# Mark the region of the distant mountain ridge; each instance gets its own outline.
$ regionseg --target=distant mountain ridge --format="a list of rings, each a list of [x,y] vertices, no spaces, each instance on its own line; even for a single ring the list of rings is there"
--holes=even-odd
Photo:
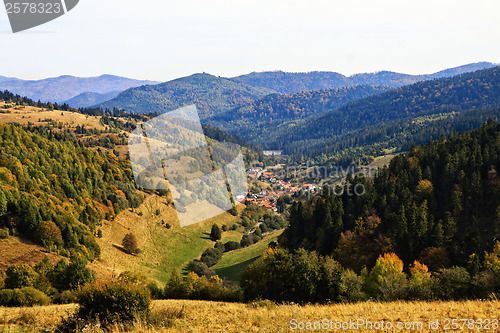
[[[263,72],[255,72],[248,74],[230,78],[233,82],[243,83],[255,87],[267,88],[283,94],[292,94],[302,91],[348,87],[360,85],[372,85],[398,87],[432,79],[436,79],[453,76],[469,72],[495,67],[495,64],[487,62],[478,62],[448,69],[433,74],[419,75],[412,75],[386,71],[382,71],[374,73],[364,73],[345,76],[336,72],[316,72],[290,73],[281,71]]]
[[[62,103],[80,94],[89,92],[93,93],[104,94],[114,91],[121,91],[138,86],[159,83],[155,81],[130,79],[130,78],[123,77],[105,74],[97,77],[78,77],[66,75],[38,80],[25,80],[14,78],[8,78],[0,77],[0,90],[8,90],[13,93],[28,97],[34,100],[40,100],[43,102],[53,102]]]
[[[95,105],[99,107],[111,109],[115,107],[119,109],[125,109],[126,111],[140,113],[163,113],[190,104],[196,104],[202,119],[206,119],[211,116],[243,104],[249,103],[258,98],[274,92],[268,89],[252,87],[244,84],[237,83],[225,78],[219,77],[204,73],[200,73],[155,85],[151,85],[132,88],[122,92],[114,99]]]
[[[115,98],[95,105],[95,106],[109,109],[116,108],[138,113],[150,113],[155,112],[162,113],[187,104],[195,103],[200,111],[201,120],[208,120],[212,117],[249,103],[268,94],[277,93],[290,95],[304,91],[334,89],[353,87],[361,85],[372,86],[385,86],[395,88],[421,81],[450,76],[492,67],[495,65],[487,62],[481,62],[448,69],[430,75],[410,75],[385,71],[373,73],[356,74],[348,77],[338,73],[332,72],[287,73],[281,71],[271,72],[253,73],[230,78],[225,78],[204,73],[195,74],[155,85],[132,88],[122,92]]]
[[[118,96],[121,91],[113,91],[105,93],[85,92],[74,97],[64,102],[72,107],[78,108],[87,107],[100,103],[101,103],[114,98]]]
[[[312,149],[312,145],[323,146],[332,142],[340,135],[345,135],[354,131],[397,119],[410,119],[418,117],[443,113],[458,112],[475,109],[491,109],[500,106],[500,66],[492,68],[441,79],[420,82],[354,101],[338,108],[306,119],[299,124],[284,131],[270,147],[275,148],[297,147],[296,151],[306,151]]]

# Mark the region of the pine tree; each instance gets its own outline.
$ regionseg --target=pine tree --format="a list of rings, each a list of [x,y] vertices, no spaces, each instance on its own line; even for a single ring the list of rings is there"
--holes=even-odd
[[[213,241],[217,241],[221,239],[221,231],[219,227],[215,224],[213,224],[211,230],[210,237]]]

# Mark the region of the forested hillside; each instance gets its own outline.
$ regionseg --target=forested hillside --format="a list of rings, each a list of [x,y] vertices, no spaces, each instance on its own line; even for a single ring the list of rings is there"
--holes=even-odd
[[[296,153],[307,152],[311,142],[322,146],[332,145],[338,136],[386,122],[401,119],[407,119],[444,113],[459,112],[466,110],[494,108],[500,105],[500,67],[493,68],[443,79],[421,82],[358,100],[326,113],[306,119],[301,124],[288,128],[271,146],[275,148],[283,148],[294,147]]]
[[[124,109],[128,112],[143,113],[163,113],[167,111],[171,111],[177,108],[195,103],[200,113],[200,118],[205,119],[210,116],[243,104],[248,103],[271,92],[267,89],[258,88],[236,83],[226,79],[203,73],[204,74],[196,74],[156,85],[150,85],[129,89],[119,94],[116,98],[98,105],[99,107],[111,109],[115,108]]]
[[[489,121],[479,129],[452,136],[421,146],[412,147],[407,154],[397,156],[373,178],[348,176],[345,183],[330,189],[323,187],[320,195],[294,202],[290,211],[289,225],[279,238],[278,245],[273,246],[242,273],[242,284],[246,300],[264,298],[277,301],[305,303],[312,302],[354,302],[370,299],[383,301],[406,300],[461,300],[473,298],[482,299],[494,297],[500,290],[500,178],[497,173],[500,163],[500,123]]]
[[[100,251],[93,235],[104,216],[109,218],[122,209],[137,206],[142,200],[132,181],[132,172],[128,161],[120,161],[112,154],[105,154],[84,148],[83,144],[73,137],[32,127],[25,128],[0,123],[0,223],[3,228],[7,228],[10,234],[21,234],[48,248],[67,255],[73,252],[80,253],[90,259],[98,258]]]
[[[210,118],[209,122],[243,137],[248,140],[260,143],[264,140],[270,140],[277,127],[282,126],[284,122],[292,121],[306,118],[313,115],[319,114],[338,107],[349,102],[389,90],[391,88],[379,86],[357,86],[346,88],[307,91],[303,91],[292,95],[272,94],[258,99],[252,102],[220,114]]]
[[[476,255],[479,262],[485,251],[491,251],[495,242],[500,236],[500,178],[496,171],[500,169],[500,124],[492,121],[477,129],[409,149],[408,154],[395,157],[387,168],[382,168],[374,179],[356,178],[347,180],[352,184],[363,184],[366,194],[359,196],[344,194],[340,196],[328,195],[317,197],[305,203],[299,202],[293,205],[290,216],[290,224],[279,243],[289,249],[305,248],[326,255],[332,255],[345,267],[353,269],[359,273],[364,266],[371,268],[380,255],[394,251],[406,264],[418,259],[433,270],[454,265],[466,266],[475,264],[471,261]]]
[[[348,87],[360,85],[375,85],[395,87],[399,87],[421,81],[452,76],[475,71],[495,66],[494,64],[486,62],[479,62],[444,70],[433,74],[423,75],[413,75],[384,71],[373,73],[364,73],[347,76],[334,72],[320,72],[292,73],[280,71],[266,72],[256,72],[231,78],[234,82],[243,83],[252,86],[270,89],[283,94],[293,94],[302,91]]]
[[[459,112],[443,113],[413,118],[389,121],[341,135],[331,137],[325,140],[308,140],[292,143],[286,146],[284,153],[291,155],[293,162],[299,163],[307,160],[312,164],[328,166],[348,166],[353,162],[364,165],[369,164],[375,157],[407,151],[412,145],[423,144],[446,136],[455,132],[461,132],[479,127],[490,118],[496,121],[500,121],[500,107],[491,109],[475,109]]]

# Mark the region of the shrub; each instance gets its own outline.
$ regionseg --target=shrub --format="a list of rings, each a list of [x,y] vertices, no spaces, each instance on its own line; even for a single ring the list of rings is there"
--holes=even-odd
[[[199,276],[211,277],[216,275],[215,271],[214,271],[207,266],[204,262],[194,262],[192,266],[192,271],[198,275]]]
[[[35,285],[38,278],[38,275],[31,266],[24,264],[17,264],[8,267],[5,273],[6,274],[5,283],[5,288],[10,289],[26,287],[31,287]]]
[[[7,229],[0,229],[0,239],[4,239],[8,237],[9,235],[9,230]]]
[[[486,299],[492,295],[496,292],[500,284],[500,280],[496,277],[494,273],[490,271],[482,271],[475,275],[472,279],[472,295],[477,298]]]
[[[466,269],[462,267],[455,267],[449,268],[443,268],[438,271],[435,275],[437,279],[436,283],[434,287],[434,292],[438,297],[439,299],[450,300],[459,300],[467,298],[469,294],[469,288],[470,276]]]
[[[23,306],[46,305],[50,303],[50,298],[42,292],[32,287],[25,287],[20,289],[14,289],[12,292],[10,301],[8,305],[13,306],[19,307]]]
[[[0,306],[9,306],[13,296],[14,290],[10,289],[3,289],[1,290],[0,291]]]
[[[343,271],[341,276],[340,295],[339,297],[340,301],[349,302],[355,302],[362,301],[367,299],[367,295],[362,291],[364,280],[362,276],[357,275],[354,271],[348,269]]]
[[[137,284],[146,284],[147,280],[147,276],[141,273],[129,271],[123,271],[118,277],[119,281],[128,283]]]
[[[229,241],[224,244],[224,251],[226,252],[235,250],[241,248],[241,246],[239,242],[233,241]]]
[[[59,293],[54,296],[53,303],[60,304],[64,304],[75,303],[77,300],[77,296],[75,292],[74,291],[66,290]]]
[[[148,282],[147,287],[148,289],[152,298],[155,299],[162,299],[163,297],[163,291],[161,287],[159,287],[157,283],[153,281],[149,283]]]
[[[139,249],[136,237],[133,233],[128,233],[130,234],[126,234],[122,241],[122,246],[125,251],[126,252],[133,255],[141,252],[141,250]]]
[[[79,310],[76,316],[90,322],[98,321],[103,327],[108,327],[116,322],[120,322],[126,325],[131,324],[134,320],[145,319],[150,312],[150,308],[151,300],[149,292],[146,288],[133,284],[112,282],[105,284],[96,284],[88,285],[82,289],[78,296]]]
[[[252,233],[253,234],[249,234],[243,235],[242,239],[240,242],[241,247],[246,247],[254,244],[255,243],[259,241],[259,237],[256,235]]]
[[[219,262],[222,257],[222,253],[219,249],[213,248],[205,250],[201,256],[200,261],[204,263],[209,267],[213,266],[217,263]]]
[[[214,248],[215,248],[221,251],[222,252],[226,251],[225,250],[225,247],[223,243],[218,241],[214,246]]]
[[[228,231],[228,226],[224,224],[224,226],[223,224],[221,228],[223,229],[221,230],[225,232]]]
[[[179,271],[175,268],[172,272],[169,280],[165,286],[164,293],[165,298],[181,299],[186,297],[187,293],[186,289]]]
[[[293,255],[286,250],[268,248],[264,254],[243,271],[241,283],[246,300],[253,300],[261,298],[279,302],[294,302],[305,303],[313,301],[320,302],[337,301],[339,297],[339,290],[341,275],[341,267],[339,263],[328,257],[319,256],[315,252],[309,253],[304,250],[299,250]]]

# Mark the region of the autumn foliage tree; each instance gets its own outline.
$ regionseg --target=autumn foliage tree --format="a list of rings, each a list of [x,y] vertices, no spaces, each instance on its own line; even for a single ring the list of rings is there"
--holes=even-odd
[[[138,248],[138,243],[136,237],[133,233],[129,233],[124,236],[124,237],[122,241],[122,246],[125,251],[129,254],[136,255],[134,254],[139,254],[141,251],[139,247]]]
[[[379,257],[375,265],[370,272],[366,280],[366,289],[369,295],[385,300],[391,300],[402,299],[405,295],[407,282],[405,273],[403,271],[403,263],[395,253],[387,253]]]

